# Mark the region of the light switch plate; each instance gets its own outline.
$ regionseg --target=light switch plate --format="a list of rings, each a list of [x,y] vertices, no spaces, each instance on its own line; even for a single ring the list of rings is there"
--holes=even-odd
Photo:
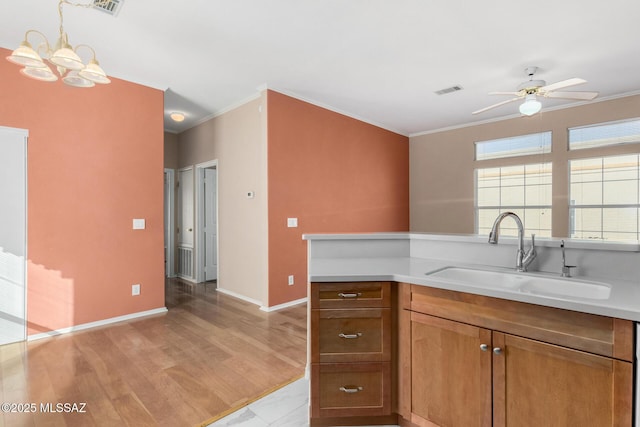
[[[296,218],[287,218],[287,227],[291,228],[295,228],[298,227],[298,219]]]
[[[146,223],[145,219],[133,219],[133,228],[134,230],[138,230],[145,229],[146,225],[145,223]]]
[[[140,295],[140,284],[133,284],[132,287],[132,296],[135,296]]]

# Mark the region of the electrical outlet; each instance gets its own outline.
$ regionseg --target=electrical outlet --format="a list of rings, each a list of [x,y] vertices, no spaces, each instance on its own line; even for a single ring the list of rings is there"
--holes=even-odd
[[[294,275],[289,275],[288,278],[288,285],[290,286],[294,285]]]
[[[140,284],[133,284],[132,287],[132,291],[131,289],[132,296],[136,296],[140,295]]]

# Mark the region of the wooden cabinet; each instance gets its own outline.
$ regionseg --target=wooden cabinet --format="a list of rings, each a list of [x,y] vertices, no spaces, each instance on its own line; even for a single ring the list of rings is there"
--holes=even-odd
[[[491,332],[485,329],[418,313],[411,313],[411,400],[411,421],[418,426],[426,425],[453,426],[463,426],[468,427],[479,426],[488,427],[492,425],[491,387],[491,349],[484,351],[479,350],[482,344],[491,342]]]
[[[428,427],[517,426],[630,426],[632,421],[633,323],[606,317],[413,285],[402,284],[402,311],[400,324],[401,370],[401,416],[411,425]]]
[[[310,425],[356,425],[375,421],[394,422],[395,418],[392,414],[392,318],[391,285],[388,281],[365,283],[311,283],[310,288],[310,342],[311,378]]]

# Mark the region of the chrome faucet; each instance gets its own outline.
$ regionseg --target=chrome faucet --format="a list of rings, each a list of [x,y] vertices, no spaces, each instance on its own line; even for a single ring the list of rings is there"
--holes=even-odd
[[[516,223],[518,230],[518,246],[516,258],[516,271],[522,272],[526,272],[528,267],[535,258],[537,254],[535,248],[535,234],[532,234],[531,241],[531,246],[525,255],[524,248],[524,227],[519,217],[514,212],[504,212],[497,217],[490,233],[488,242],[491,244],[497,244],[498,242],[500,225],[503,220],[508,217],[512,217]]]

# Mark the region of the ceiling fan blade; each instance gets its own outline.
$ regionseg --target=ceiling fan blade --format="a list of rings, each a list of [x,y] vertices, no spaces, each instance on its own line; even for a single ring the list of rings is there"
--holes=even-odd
[[[472,112],[473,115],[478,114],[497,107],[504,105],[511,102],[516,101],[521,99],[521,97],[517,97],[504,101],[500,102],[476,111]]]
[[[599,92],[559,92],[555,91],[553,92],[548,92],[544,94],[544,97],[551,98],[571,99],[580,100],[591,100],[598,96]]]
[[[506,95],[517,96],[521,96],[521,93],[519,92],[490,92],[487,94],[492,95]]]
[[[579,78],[572,78],[566,80],[550,84],[539,88],[538,91],[543,93],[545,92],[549,92],[568,87],[586,83],[586,80]]]

